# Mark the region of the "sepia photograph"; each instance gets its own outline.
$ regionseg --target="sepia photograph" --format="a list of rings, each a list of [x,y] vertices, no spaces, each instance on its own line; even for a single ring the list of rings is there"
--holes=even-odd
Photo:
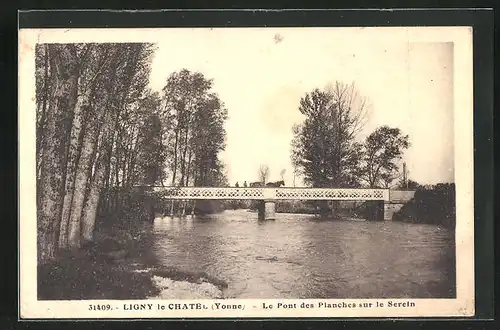
[[[472,70],[471,34],[468,28],[253,28],[112,29],[20,30],[20,123],[21,173],[20,190],[25,216],[21,216],[21,304],[26,313],[58,318],[54,308],[34,313],[36,303],[81,303],[83,316],[149,312],[147,318],[163,311],[205,310],[203,316],[223,315],[260,316],[269,311],[315,316],[336,313],[359,316],[370,308],[373,316],[395,310],[415,315],[419,309],[433,313],[432,301],[446,301],[452,305],[442,313],[466,315],[473,313],[472,105]]]

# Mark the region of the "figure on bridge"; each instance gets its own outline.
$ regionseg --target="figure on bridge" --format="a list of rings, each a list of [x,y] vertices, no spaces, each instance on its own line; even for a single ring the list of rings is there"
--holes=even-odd
[[[246,188],[247,187],[247,183],[245,180],[243,186],[244,187]]]
[[[250,183],[250,187],[256,187],[254,188],[265,187],[280,187],[285,185],[285,182],[282,180],[275,182],[269,182],[266,184],[265,184],[262,182],[254,182]]]
[[[236,181],[235,187],[239,188],[237,187],[239,187],[239,183],[237,182]]]
[[[282,180],[275,182],[270,182],[266,184],[266,187],[280,187],[285,185],[285,182]]]

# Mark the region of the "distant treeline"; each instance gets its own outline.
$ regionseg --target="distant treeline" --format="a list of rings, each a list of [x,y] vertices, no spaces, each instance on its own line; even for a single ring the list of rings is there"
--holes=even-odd
[[[320,201],[286,200],[281,200],[275,202],[275,209],[277,213],[311,214],[318,214],[322,213],[325,215],[334,215],[338,213],[345,214],[355,214],[356,211],[363,207],[366,203],[365,201],[344,201],[340,202],[332,201]],[[246,209],[257,210],[259,206],[259,201],[253,200],[234,200],[232,201],[226,201],[222,204],[224,209]]]

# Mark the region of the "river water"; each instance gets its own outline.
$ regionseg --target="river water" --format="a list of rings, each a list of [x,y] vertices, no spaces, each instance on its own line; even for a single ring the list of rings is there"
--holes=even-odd
[[[191,272],[204,272],[229,283],[223,295],[229,298],[416,298],[455,298],[455,261],[453,232],[439,226],[396,222],[373,222],[358,220],[331,221],[321,220],[310,215],[278,214],[274,221],[257,221],[257,214],[243,210],[235,210],[212,215],[181,218],[156,218],[147,238],[156,263]]]

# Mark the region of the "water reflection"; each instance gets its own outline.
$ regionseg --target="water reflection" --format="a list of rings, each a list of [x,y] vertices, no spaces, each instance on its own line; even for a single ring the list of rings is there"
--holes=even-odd
[[[238,210],[203,217],[169,218],[156,218],[153,228],[154,233],[151,237],[155,256],[160,264],[190,271],[203,271],[212,276],[226,280],[230,285],[225,293],[228,297],[247,298],[355,298],[388,297],[396,298],[409,297],[451,297],[455,296],[454,247],[453,234],[438,226],[410,224],[393,222],[321,221],[306,215],[278,214],[275,221],[258,221],[255,213]]]

